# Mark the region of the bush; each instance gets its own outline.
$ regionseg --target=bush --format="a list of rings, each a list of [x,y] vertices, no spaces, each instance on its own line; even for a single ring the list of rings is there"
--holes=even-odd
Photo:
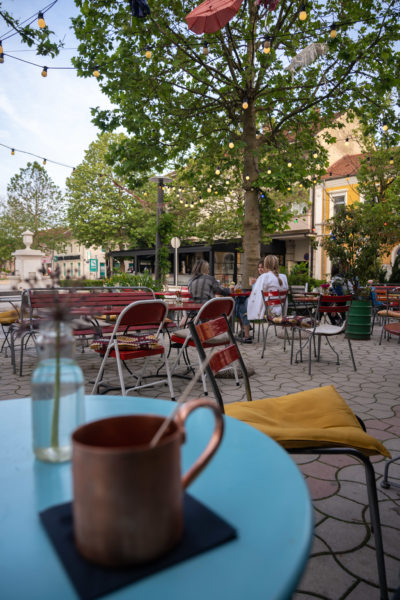
[[[104,279],[94,279],[96,280],[88,279],[75,279],[69,278],[71,279],[64,279],[60,280],[60,286],[63,287],[102,287],[106,284]]]
[[[315,279],[309,275],[309,270],[308,263],[302,262],[293,266],[289,275],[288,276],[288,281],[289,285],[305,285],[307,282],[309,290],[311,290],[316,287],[319,287],[323,281]]]
[[[108,286],[113,286],[117,285],[121,286],[132,287],[144,286],[153,289],[154,291],[158,291],[162,290],[162,285],[159,281],[154,281],[151,275],[147,270],[143,273],[136,274],[124,273],[114,274],[111,278],[107,279],[105,285]]]

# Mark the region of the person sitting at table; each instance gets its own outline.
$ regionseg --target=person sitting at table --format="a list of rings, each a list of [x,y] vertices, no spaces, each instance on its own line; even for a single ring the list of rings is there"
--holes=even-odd
[[[241,332],[239,335],[240,339],[245,343],[252,343],[252,339],[250,335],[250,322],[247,315],[248,300],[248,296],[240,296],[235,298],[235,315],[239,322],[241,328]],[[259,277],[264,272],[264,260],[260,258],[257,267]],[[249,282],[252,287],[258,278],[249,278]]]
[[[198,259],[195,263],[192,272],[192,276],[188,284],[188,289],[192,297],[194,302],[204,303],[213,298],[218,294],[225,296],[230,295],[232,289],[221,287],[215,277],[209,274],[209,263],[202,259]]]
[[[199,303],[204,303],[213,298],[218,294],[225,296],[228,296],[231,292],[230,288],[221,287],[215,277],[209,274],[209,264],[206,260],[198,259],[195,263],[192,270],[192,276],[188,283],[188,290],[191,295],[194,302]],[[192,319],[196,314],[195,312],[189,312],[188,314],[183,316],[179,324],[180,328],[186,325],[188,319]]]
[[[259,276],[254,285],[248,299],[247,312],[247,316],[249,320],[259,320],[264,317],[265,305],[261,292],[278,291],[288,290],[288,283],[286,275],[279,272],[279,263],[278,258],[274,255],[267,255],[264,260],[264,273]],[[281,305],[275,305],[270,308],[270,316],[281,316]]]

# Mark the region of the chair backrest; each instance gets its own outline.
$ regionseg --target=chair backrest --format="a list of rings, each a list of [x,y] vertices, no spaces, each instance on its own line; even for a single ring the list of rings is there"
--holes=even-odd
[[[333,295],[322,295],[321,293],[317,304],[314,316],[314,327],[317,327],[319,321],[323,315],[340,313],[343,317],[343,323],[341,328],[345,329],[347,320],[347,316],[353,297],[351,294],[339,296]]]
[[[269,292],[261,291],[264,301],[266,313],[265,314],[268,318],[268,309],[271,308],[281,306],[281,314],[285,315],[286,313],[288,290],[276,290],[272,291],[267,291]]]
[[[234,308],[234,302],[233,298],[229,297],[218,297],[209,300],[202,306],[195,318],[193,322],[197,323],[214,319],[221,316],[225,314],[229,320],[231,315]]]
[[[168,306],[166,302],[162,300],[140,300],[130,304],[121,312],[116,321],[113,333],[113,336],[117,334],[120,326],[125,326],[128,332],[129,327],[138,326],[145,326],[154,325],[154,327],[157,331],[157,338],[163,326],[168,310]]]
[[[206,358],[204,344],[209,340],[221,334],[228,334],[231,343],[225,347],[214,349],[210,360],[206,368],[206,372],[214,392],[215,397],[223,413],[224,409],[223,401],[215,375],[219,371],[228,366],[237,360],[239,362],[245,386],[247,399],[252,400],[249,380],[247,370],[237,344],[226,316],[222,315],[221,317],[202,323],[195,324],[195,322],[188,323],[191,335],[202,363]]]

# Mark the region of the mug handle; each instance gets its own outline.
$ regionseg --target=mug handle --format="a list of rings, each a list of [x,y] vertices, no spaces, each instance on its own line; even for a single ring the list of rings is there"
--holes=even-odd
[[[205,449],[195,462],[189,469],[182,478],[182,486],[185,490],[201,472],[209,462],[219,446],[221,442],[224,430],[224,422],[222,414],[217,404],[211,400],[203,399],[194,399],[184,403],[175,417],[175,422],[184,435],[184,423],[191,412],[198,408],[203,407],[209,408],[213,411],[215,420],[215,426],[211,437]]]

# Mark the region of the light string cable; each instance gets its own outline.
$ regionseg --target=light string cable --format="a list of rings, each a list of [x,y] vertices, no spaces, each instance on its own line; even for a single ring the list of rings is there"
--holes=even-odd
[[[10,28],[4,33],[0,35],[0,40],[4,41],[16,35],[21,35],[22,32],[20,28],[23,26],[30,26],[33,22],[37,20],[38,16],[40,13],[43,15],[51,9],[59,0],[53,0],[52,2],[33,14],[22,22],[17,22],[17,25],[10,24],[6,17],[0,10],[0,14],[10,25]]]

